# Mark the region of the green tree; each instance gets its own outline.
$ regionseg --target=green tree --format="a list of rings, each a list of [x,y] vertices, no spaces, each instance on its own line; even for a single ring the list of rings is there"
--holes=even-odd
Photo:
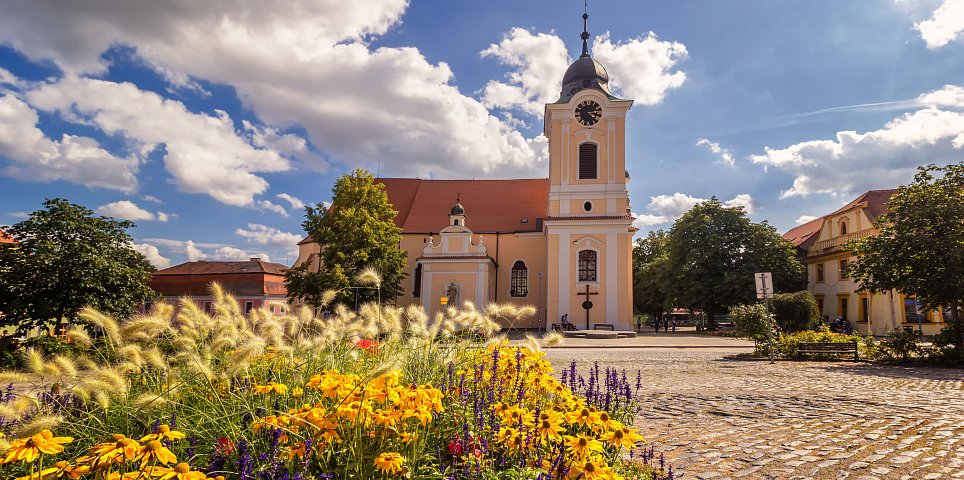
[[[374,176],[361,168],[337,179],[332,191],[332,204],[329,208],[323,204],[306,207],[306,218],[302,224],[305,231],[320,247],[320,263],[313,258],[287,271],[285,282],[289,295],[317,308],[321,305],[325,290],[336,291],[335,302],[354,304],[356,291],[359,303],[381,299],[395,299],[401,292],[400,284],[406,262],[406,252],[400,247],[401,229],[393,223],[397,213],[389,203],[384,185],[375,181]],[[355,278],[367,266],[382,274],[380,284],[359,284]]]
[[[81,309],[90,306],[117,316],[128,316],[137,306],[158,296],[148,285],[154,268],[145,257],[132,248],[132,240],[125,230],[136,226],[133,222],[93,215],[92,211],[61,198],[45,200],[43,209],[31,213],[28,219],[14,225],[7,230],[17,243],[0,244],[0,312],[4,312],[1,322],[25,330],[53,319],[59,328],[63,321],[73,322]]]
[[[633,249],[633,305],[635,314],[648,314],[662,321],[663,315],[672,307],[672,300],[666,288],[667,271],[667,233],[662,230],[651,232],[644,238],[636,239]]]
[[[949,307],[952,320],[950,324],[955,351],[964,352],[964,327],[960,310],[964,295],[964,232],[964,163],[940,167],[933,165],[920,167],[912,184],[900,187],[887,204],[889,211],[876,219],[875,226],[879,231],[878,235],[855,240],[845,247],[858,257],[848,269],[851,276],[859,283],[862,290],[879,293],[895,289],[909,295],[915,295],[926,309],[943,311]]]
[[[753,224],[747,217],[743,207],[726,207],[714,198],[695,206],[675,222],[667,237],[667,250],[668,288],[679,306],[704,312],[711,326],[715,326],[713,315],[726,312],[733,306],[755,302],[755,283],[753,275],[757,272],[771,272],[776,292],[800,290],[805,283],[805,268],[795,257],[795,251],[791,243],[782,238],[768,223]]]
[[[771,308],[776,321],[781,330],[787,332],[792,332],[808,330],[814,330],[819,326],[821,319],[818,305],[814,296],[809,292],[804,290],[799,292],[775,294],[771,300]]]

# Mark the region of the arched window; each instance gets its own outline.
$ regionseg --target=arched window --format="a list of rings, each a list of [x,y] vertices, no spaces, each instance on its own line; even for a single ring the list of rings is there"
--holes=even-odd
[[[511,270],[510,287],[510,296],[515,297],[525,297],[528,293],[528,275],[527,268],[524,262],[520,260],[515,262]]]
[[[416,266],[414,270],[414,283],[412,293],[413,291],[413,297],[418,298],[420,297],[420,292],[422,277],[422,266],[419,262]]]
[[[597,252],[593,250],[582,250],[578,252],[578,280],[582,282],[595,282],[597,279]]]
[[[597,179],[597,152],[598,148],[596,144],[587,142],[579,145],[579,179]]]

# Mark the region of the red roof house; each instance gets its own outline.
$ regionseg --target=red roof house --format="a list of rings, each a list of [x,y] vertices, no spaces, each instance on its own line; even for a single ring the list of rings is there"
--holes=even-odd
[[[187,296],[191,297],[208,312],[211,312],[212,300],[209,287],[212,282],[218,282],[225,290],[236,297],[245,313],[260,307],[270,301],[286,301],[287,292],[284,283],[284,273],[288,268],[281,264],[263,261],[259,258],[252,258],[247,261],[198,261],[185,263],[153,272],[150,287],[159,292],[169,302]]]

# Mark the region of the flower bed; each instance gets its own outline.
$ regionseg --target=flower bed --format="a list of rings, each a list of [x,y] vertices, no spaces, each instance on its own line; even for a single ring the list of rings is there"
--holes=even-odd
[[[637,390],[619,372],[591,369],[588,379],[579,377],[574,365],[557,379],[538,347],[510,347],[503,340],[486,338],[496,329],[483,310],[451,310],[429,322],[420,308],[365,307],[358,315],[339,307],[330,319],[318,319],[305,310],[281,317],[265,310],[242,316],[234,300],[216,289],[216,315],[206,315],[190,302],[157,306],[153,311],[122,324],[91,310],[83,318],[104,331],[103,339],[91,341],[81,330],[73,333],[76,342],[91,344],[85,355],[44,358],[40,352],[27,353],[28,372],[2,374],[17,384],[0,397],[0,474],[3,478],[60,479],[201,479],[446,478],[459,479],[536,478],[551,479],[664,478],[650,452],[636,447],[642,438],[634,428]]]

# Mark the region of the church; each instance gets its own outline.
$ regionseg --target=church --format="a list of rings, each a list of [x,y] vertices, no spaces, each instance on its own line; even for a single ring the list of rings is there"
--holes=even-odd
[[[629,178],[625,158],[625,120],[633,101],[616,98],[609,89],[609,76],[603,65],[591,57],[588,46],[587,15],[583,14],[582,55],[570,65],[561,81],[560,99],[545,106],[544,133],[549,142],[549,169],[547,178],[498,180],[434,180],[403,178],[379,178],[397,215],[394,222],[403,230],[402,247],[408,255],[402,294],[395,301],[400,306],[420,303],[432,318],[440,310],[472,301],[479,308],[493,302],[533,305],[538,315],[503,328],[545,329],[565,317],[578,328],[593,329],[595,325],[608,324],[619,330],[632,330],[632,240],[635,232],[627,188]],[[309,237],[299,244],[299,265],[320,249]]]

